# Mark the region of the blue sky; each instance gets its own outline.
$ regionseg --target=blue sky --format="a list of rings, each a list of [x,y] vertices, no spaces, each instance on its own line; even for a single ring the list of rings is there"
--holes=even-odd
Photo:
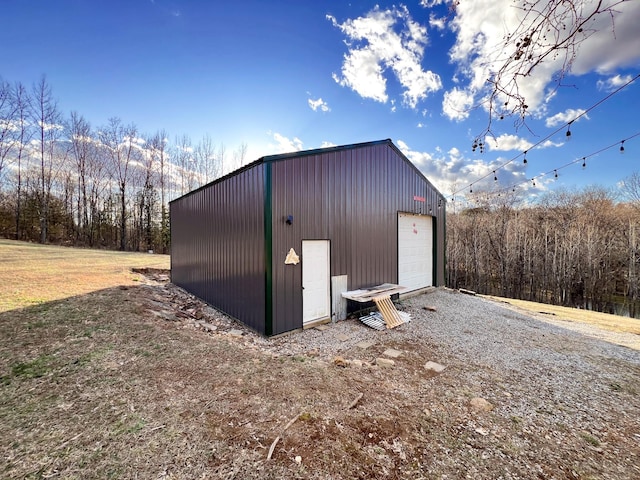
[[[624,156],[617,146],[592,157],[591,153],[639,133],[640,78],[571,125],[571,141],[566,141],[565,128],[539,148],[530,147],[640,73],[640,1],[632,0],[617,6],[613,28],[609,17],[596,20],[599,31],[582,44],[570,74],[554,96],[548,93],[557,64],[550,60],[532,74],[523,87],[532,113],[527,128],[516,129],[511,118],[494,123],[497,143],[490,142],[484,152],[472,151],[473,138],[486,126],[487,114],[482,108],[471,108],[482,94],[483,64],[496,49],[490,44],[512,26],[516,13],[511,0],[462,0],[454,15],[438,0],[404,2],[278,1],[59,0],[55,1],[4,0],[0,20],[0,77],[30,85],[45,74],[65,115],[75,109],[97,127],[115,116],[149,134],[164,128],[172,139],[187,133],[195,143],[205,134],[232,150],[246,142],[248,162],[269,154],[391,138],[445,195],[469,193],[471,183],[475,191],[523,182],[520,188],[533,195],[559,187],[579,187],[596,184],[615,188],[630,173],[640,170],[640,136],[626,141]],[[565,168],[561,166],[587,155],[587,169],[580,162]],[[530,148],[526,165],[517,157]],[[540,175],[558,169],[558,177]],[[535,188],[527,179],[537,176]]]

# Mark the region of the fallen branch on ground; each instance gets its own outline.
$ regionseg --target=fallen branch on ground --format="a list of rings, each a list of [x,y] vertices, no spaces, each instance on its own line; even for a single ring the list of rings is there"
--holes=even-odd
[[[361,391],[356,398],[351,402],[347,408],[347,410],[354,408],[357,404],[362,398],[364,394]]]
[[[270,460],[277,444],[281,437],[292,424],[300,417],[301,413],[299,413],[293,418],[289,421],[282,431],[280,435],[276,437],[276,438],[271,445],[267,456],[267,460]]]

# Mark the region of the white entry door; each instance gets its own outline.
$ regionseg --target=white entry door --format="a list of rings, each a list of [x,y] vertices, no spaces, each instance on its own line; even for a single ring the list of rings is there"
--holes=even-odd
[[[411,290],[415,290],[432,285],[433,259],[433,244],[432,217],[428,216],[399,213],[398,222],[398,284]]]
[[[302,256],[301,260],[302,268],[303,306],[303,324],[330,317],[330,249],[328,240],[302,240]]]

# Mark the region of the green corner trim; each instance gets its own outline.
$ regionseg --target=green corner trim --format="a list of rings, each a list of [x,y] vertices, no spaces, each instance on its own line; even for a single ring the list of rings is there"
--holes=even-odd
[[[272,186],[271,163],[264,163],[264,217],[265,279],[265,321],[264,334],[270,337],[273,333],[273,253],[272,247],[273,239],[272,225],[273,227],[272,216]]]

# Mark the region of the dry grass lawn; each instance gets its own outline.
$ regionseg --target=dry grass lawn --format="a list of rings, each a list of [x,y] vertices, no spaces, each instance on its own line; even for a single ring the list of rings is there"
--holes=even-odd
[[[71,248],[34,244],[0,239],[0,286],[0,312],[65,298],[120,285],[130,285],[139,279],[139,275],[132,274],[131,269],[135,267],[148,267],[168,269],[170,260],[168,255],[151,255],[147,254]]]
[[[604,313],[574,308],[544,304],[522,300],[490,296],[485,296],[487,298],[508,303],[513,306],[533,313],[539,313],[545,315],[552,315],[555,319],[573,322],[583,323],[596,326],[603,329],[615,332],[622,332],[640,335],[640,320],[631,318]]]

